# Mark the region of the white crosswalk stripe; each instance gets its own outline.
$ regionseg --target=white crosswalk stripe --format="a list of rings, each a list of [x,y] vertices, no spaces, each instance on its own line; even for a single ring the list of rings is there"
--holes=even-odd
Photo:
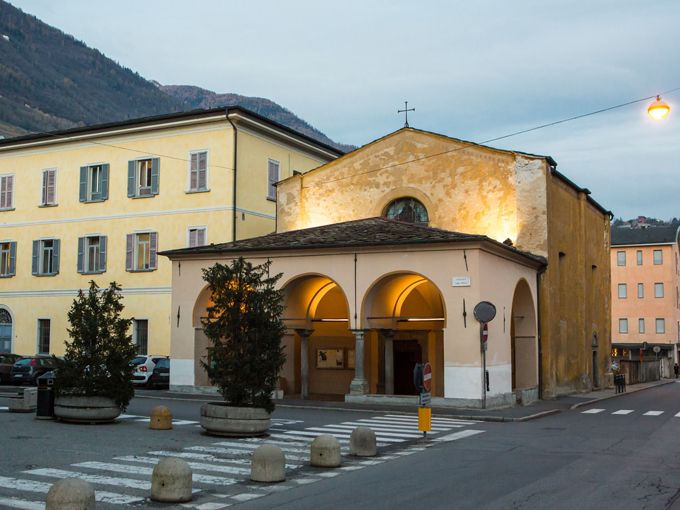
[[[13,489],[31,492],[47,493],[52,484],[30,480],[17,479],[6,477],[0,477],[0,487],[8,489]],[[124,505],[139,502],[145,500],[143,498],[108,492],[96,491],[95,497],[97,501],[113,504]]]
[[[645,413],[644,412],[643,416],[659,416],[665,412],[663,411],[649,411]]]
[[[634,412],[634,410],[619,410],[612,413],[614,415],[626,415]]]
[[[45,510],[45,503],[29,501],[11,498],[0,497],[0,507],[4,507],[21,509],[28,510]]]
[[[583,411],[582,414],[597,414],[602,412],[606,410],[604,409],[588,409],[590,410]]]

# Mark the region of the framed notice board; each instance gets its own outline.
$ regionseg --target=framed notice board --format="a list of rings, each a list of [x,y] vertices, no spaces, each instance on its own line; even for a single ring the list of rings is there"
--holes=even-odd
[[[340,348],[341,349],[317,349],[316,354],[316,369],[345,369],[344,349]]]

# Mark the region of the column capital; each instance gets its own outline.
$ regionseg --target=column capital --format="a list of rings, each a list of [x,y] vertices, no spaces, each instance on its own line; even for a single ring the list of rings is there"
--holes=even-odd
[[[366,333],[372,331],[369,329],[350,329],[351,332],[356,336],[364,336]]]
[[[380,333],[386,338],[391,339],[394,335],[396,331],[397,330],[391,329],[379,329]]]
[[[294,329],[295,333],[296,333],[301,337],[309,337],[314,331],[313,329],[297,328],[299,329]]]

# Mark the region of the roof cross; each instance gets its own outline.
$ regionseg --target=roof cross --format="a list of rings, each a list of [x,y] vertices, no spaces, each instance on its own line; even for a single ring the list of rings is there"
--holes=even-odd
[[[405,101],[405,109],[403,110],[398,110],[398,113],[405,113],[405,123],[404,127],[407,128],[409,127],[408,120],[408,111],[415,111],[415,108],[409,109],[408,108],[408,101]]]

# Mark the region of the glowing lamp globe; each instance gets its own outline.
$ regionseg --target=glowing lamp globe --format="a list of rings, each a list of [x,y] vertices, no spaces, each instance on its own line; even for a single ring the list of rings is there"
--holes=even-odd
[[[657,100],[649,106],[648,110],[648,114],[653,118],[657,120],[662,119],[668,115],[670,108],[665,102],[661,101],[659,96],[657,96]]]

